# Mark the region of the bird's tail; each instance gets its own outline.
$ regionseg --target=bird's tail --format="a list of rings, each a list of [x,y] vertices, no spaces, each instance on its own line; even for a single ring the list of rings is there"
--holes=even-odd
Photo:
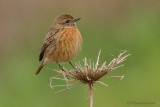
[[[43,61],[35,73],[35,75],[38,75],[43,67],[44,66]]]

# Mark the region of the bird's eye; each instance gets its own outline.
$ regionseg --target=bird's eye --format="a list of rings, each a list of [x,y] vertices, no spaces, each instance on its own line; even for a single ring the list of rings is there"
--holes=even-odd
[[[67,23],[68,23],[71,21],[69,20],[64,21]]]

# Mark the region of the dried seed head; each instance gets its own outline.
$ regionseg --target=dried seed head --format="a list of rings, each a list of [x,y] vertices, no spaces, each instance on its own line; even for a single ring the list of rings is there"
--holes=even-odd
[[[79,63],[76,63],[77,72],[76,70],[76,72],[72,70],[70,71],[66,69],[65,68],[66,73],[65,71],[65,76],[69,77],[71,79],[69,80],[79,81],[80,83],[87,84],[92,84],[98,81],[99,81],[100,78],[109,72],[117,68],[120,63],[126,60],[126,59],[130,54],[123,56],[121,55],[125,55],[123,54],[127,52],[125,51],[118,56],[118,57],[113,59],[107,66],[105,61],[100,68],[99,66],[98,68],[99,64],[99,59],[101,51],[100,51],[98,55],[97,61],[95,65],[94,62],[92,66],[91,59],[88,64],[87,59],[88,58],[84,58],[84,66],[82,67],[83,66]],[[57,71],[57,70],[55,71],[61,74],[63,74],[63,71]]]
[[[88,97],[90,101],[90,107],[93,107],[93,83],[98,82],[106,86],[109,86],[104,83],[98,80],[100,79],[100,78],[109,72],[117,68],[122,66],[123,65],[119,66],[117,65],[124,61],[126,60],[126,59],[130,54],[123,56],[122,55],[127,52],[125,50],[122,54],[121,52],[118,57],[113,59],[108,65],[106,65],[106,61],[103,63],[101,67],[99,67],[99,59],[101,51],[100,51],[98,55],[97,61],[94,65],[94,62],[92,66],[92,63],[90,59],[88,64],[87,59],[86,57],[84,60],[84,66],[82,67],[80,63],[77,63],[76,65],[76,69],[78,70],[74,71],[72,70],[70,71],[66,69],[65,70],[66,72],[55,70],[57,72],[63,75],[64,77],[64,79],[58,78],[57,76],[55,77],[51,77],[50,82],[50,87],[52,88],[56,87],[67,86],[67,88],[58,91],[55,93],[58,93],[72,88],[81,86],[83,84],[88,84],[89,86],[89,92]],[[67,85],[52,85],[52,79],[56,79],[66,81]],[[78,83],[72,84],[68,84],[68,81],[78,81]],[[125,76],[110,76],[113,77],[121,77],[121,79]],[[110,78],[109,76],[108,78]]]

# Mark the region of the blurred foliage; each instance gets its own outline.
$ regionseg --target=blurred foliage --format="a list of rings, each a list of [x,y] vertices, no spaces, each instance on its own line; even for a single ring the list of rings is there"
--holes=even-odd
[[[159,82],[160,68],[158,67],[160,63],[160,10],[160,2],[157,0],[98,0],[89,1],[83,0],[79,1],[70,0],[66,1],[50,0],[42,1],[44,0],[16,0],[12,1],[4,0],[0,2],[0,13],[1,17],[0,24],[0,50],[1,48],[0,63],[0,107],[15,107],[19,106],[26,107],[50,107],[48,106],[57,107],[87,107],[90,103],[86,100],[88,93],[87,86],[72,89],[55,95],[53,90],[49,87],[49,78],[58,74],[47,69],[47,67],[55,69],[59,69],[55,63],[48,64],[41,72],[39,76],[34,76],[34,73],[39,65],[38,59],[38,55],[45,35],[48,31],[54,17],[62,13],[68,13],[76,17],[80,17],[83,19],[76,24],[80,30],[83,37],[83,48],[81,53],[71,62],[82,61],[84,57],[90,58],[95,61],[99,50],[102,49],[100,61],[101,65],[105,61],[109,62],[113,57],[110,54],[117,55],[123,50],[128,50],[132,55],[124,62],[125,66],[115,70],[107,75],[105,76],[125,75],[124,79],[120,81],[118,78],[114,78],[105,80],[103,81],[110,86],[108,88],[97,83],[94,87],[96,88],[94,96],[94,107],[104,107],[108,106],[113,107],[126,107],[130,106],[127,102],[132,100],[139,102],[143,101],[150,102],[154,102],[157,104],[142,104],[138,106],[145,106],[159,107],[160,95],[159,91],[160,87]],[[62,64],[69,69],[71,68],[68,63]]]

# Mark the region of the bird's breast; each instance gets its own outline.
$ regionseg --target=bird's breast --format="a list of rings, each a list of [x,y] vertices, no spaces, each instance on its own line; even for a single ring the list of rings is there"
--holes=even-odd
[[[50,54],[51,56],[52,61],[58,62],[61,63],[70,61],[72,59],[80,52],[82,44],[82,38],[80,33],[78,29],[76,28],[65,28],[61,31],[60,31],[57,37],[57,42],[55,46],[53,46],[52,54]]]

